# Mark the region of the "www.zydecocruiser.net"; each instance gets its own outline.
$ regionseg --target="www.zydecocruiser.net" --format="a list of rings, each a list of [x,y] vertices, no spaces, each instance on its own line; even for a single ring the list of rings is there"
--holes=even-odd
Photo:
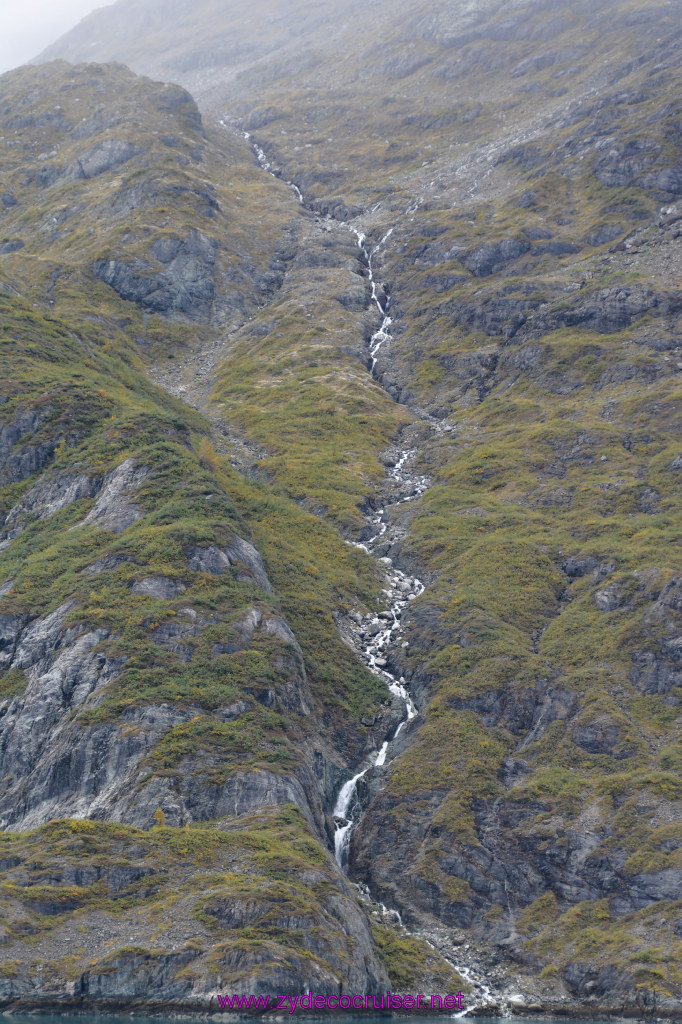
[[[349,1010],[357,1012],[372,1012],[380,1010],[414,1010],[418,1012],[433,1011],[464,1010],[462,992],[447,995],[397,994],[389,991],[380,995],[337,995],[329,996],[310,993],[303,996],[218,995],[218,1001],[222,1010],[243,1010],[279,1012],[287,1012],[290,1016],[301,1010]]]

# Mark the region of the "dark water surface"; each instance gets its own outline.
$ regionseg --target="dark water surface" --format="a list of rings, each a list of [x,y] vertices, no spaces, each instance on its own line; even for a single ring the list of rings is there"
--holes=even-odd
[[[163,1020],[178,1020],[175,1015],[161,1013],[154,1017],[128,1014],[113,1015],[85,1014],[66,1014],[42,1012],[38,1014],[3,1014],[8,1024],[131,1024],[157,1024]],[[525,1018],[517,1015],[506,1019],[515,1024],[556,1024],[560,1020],[562,1024],[614,1024],[614,1017],[607,1020],[603,1018],[535,1017]],[[354,1015],[327,1015],[335,1021],[369,1024],[386,1024],[387,1016],[377,1016],[359,1013]],[[194,1017],[188,1014],[179,1018],[189,1024],[202,1024],[211,1019],[211,1015],[198,1015]],[[478,1024],[500,1024],[505,1018],[496,1017],[476,1017],[468,1019]],[[394,1018],[402,1024],[424,1024],[425,1016],[415,1017],[401,1016]],[[298,1012],[290,1015],[292,1021],[298,1018],[306,1019],[306,1015]],[[248,1020],[259,1021],[259,1016],[248,1016]],[[276,1016],[283,1017],[281,1010]],[[315,1019],[308,1015],[307,1020]],[[443,1015],[442,1020],[450,1019]]]

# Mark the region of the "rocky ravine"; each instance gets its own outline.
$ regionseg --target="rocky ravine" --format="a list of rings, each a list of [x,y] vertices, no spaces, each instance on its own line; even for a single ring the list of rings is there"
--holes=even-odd
[[[106,102],[104,69],[38,68],[33,84],[55,75],[62,114],[49,107],[35,125],[18,93],[5,117],[2,270],[9,294],[51,303],[53,323],[25,306],[11,336],[32,354],[31,381],[14,362],[5,373],[31,400],[8,390],[7,426],[38,423],[10,455],[18,473],[54,466],[80,499],[41,521],[21,504],[36,479],[3,494],[7,523],[5,613],[42,619],[75,598],[67,625],[107,631],[101,650],[126,661],[86,720],[89,728],[110,724],[132,707],[163,703],[193,716],[171,728],[144,758],[170,816],[186,789],[259,773],[299,781],[329,858],[334,844],[333,809],[343,785],[391,747],[354,787],[364,813],[347,831],[349,872],[409,926],[468,956],[477,948],[490,978],[506,964],[526,1002],[593,1012],[678,1007],[680,950],[679,563],[678,555],[679,408],[679,22],[676,3],[638,5],[629,0],[501,4],[379,3],[364,15],[300,17],[301,5],[260,0],[247,10],[206,0],[215,36],[230,43],[212,48],[187,19],[145,0],[133,39],[112,6],[63,44],[79,57],[115,55],[189,85],[206,110],[249,131],[283,181],[264,175],[243,140],[198,119],[185,92],[140,85],[156,121],[136,137],[135,80],[113,70],[126,106],[125,132],[88,104]],[[358,628],[399,635],[364,616],[399,600],[375,603],[374,563],[339,538],[369,542],[365,513],[390,508],[392,524],[373,551],[428,586],[401,610],[402,639],[381,649]],[[90,519],[99,482],[127,459],[150,470],[134,503],[145,513],[114,541]],[[189,575],[188,547],[224,549],[237,537],[256,545],[274,591],[237,579],[239,569]],[[135,346],[151,354],[163,378],[209,412],[213,426],[106,359],[135,367]],[[387,472],[409,448],[417,451],[408,476],[430,478],[420,499],[397,506]],[[214,287],[193,310],[168,302],[168,281],[189,282],[195,271]],[[418,714],[395,735],[406,705],[361,658],[364,652],[410,693]],[[402,935],[373,928],[390,964],[407,966]],[[86,586],[77,573],[89,563],[118,555],[133,557]],[[370,267],[345,221],[383,246]],[[303,653],[304,685],[296,647],[264,629],[274,619],[285,621]],[[198,388],[173,368],[195,357],[206,378]],[[338,638],[355,608],[358,658]],[[70,537],[97,547],[75,567]],[[261,907],[258,942],[278,944]],[[14,699],[25,684],[19,668],[7,680]],[[232,452],[246,479],[219,457]],[[131,593],[149,579],[156,595]],[[40,357],[62,360],[58,376]],[[293,939],[301,965],[307,939]]]

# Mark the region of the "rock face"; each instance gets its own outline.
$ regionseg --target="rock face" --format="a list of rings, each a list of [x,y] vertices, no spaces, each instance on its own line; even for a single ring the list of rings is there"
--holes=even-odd
[[[682,699],[682,608],[676,524],[681,459],[677,415],[680,350],[680,26],[675,4],[634,5],[628,0],[531,3],[340,0],[334,9],[297,0],[256,0],[248,6],[208,0],[199,19],[186,1],[144,0],[99,11],[59,45],[58,56],[120,61],[191,90],[140,79],[120,66],[44,64],[7,75],[0,107],[0,295],[7,365],[0,381],[0,802],[5,911],[0,977],[5,1003],[138,1007],[143,998],[206,1010],[212,993],[420,987],[420,959],[406,934],[375,928],[333,859],[335,805],[343,784],[374,763],[356,786],[349,875],[451,957],[535,1006],[583,1015],[679,1013],[681,916],[679,707]],[[374,662],[406,687],[418,713],[400,726],[406,703],[355,657],[391,625],[397,637]],[[383,611],[385,595],[407,594],[399,616]],[[73,929],[85,920],[89,939],[73,942]],[[357,547],[369,541],[379,566]]]
[[[146,310],[167,315],[180,313],[200,322],[206,322],[210,315],[214,297],[214,280],[216,256],[214,243],[199,231],[193,231],[185,240],[161,239],[152,246],[151,255],[165,267],[159,274],[148,273],[149,266],[141,261],[136,265],[117,260],[97,260],[93,267],[94,276],[111,287],[121,298],[138,304]]]
[[[116,534],[122,533],[142,517],[142,511],[128,499],[129,493],[139,488],[149,474],[148,468],[136,465],[133,459],[127,459],[106,476],[94,506],[83,522],[87,524],[92,524]]]
[[[205,548],[197,546],[190,549],[187,554],[187,565],[189,569],[214,575],[220,575],[234,565],[238,572],[237,578],[244,582],[255,581],[263,590],[271,591],[272,587],[267,577],[261,556],[251,544],[236,536],[229,546],[221,550],[213,546]]]

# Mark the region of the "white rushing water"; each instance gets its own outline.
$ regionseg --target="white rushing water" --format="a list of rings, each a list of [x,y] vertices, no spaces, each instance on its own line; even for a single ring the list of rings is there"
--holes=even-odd
[[[403,638],[402,614],[407,605],[426,590],[422,581],[394,566],[391,558],[381,556],[378,560],[386,569],[386,588],[383,593],[387,600],[387,607],[374,616],[367,616],[360,624],[362,643],[360,654],[370,671],[384,679],[390,692],[403,701],[404,716],[391,737],[385,741],[363,769],[343,783],[337,797],[333,812],[335,823],[334,843],[336,860],[342,867],[346,867],[351,836],[364,813],[358,791],[358,784],[371,769],[384,767],[392,743],[407,723],[419,715],[403,677],[390,672],[391,653],[399,648],[407,648],[410,644]],[[411,448],[403,450],[388,474],[396,498],[368,516],[368,522],[372,528],[372,536],[365,544],[353,543],[371,555],[390,527],[391,510],[420,497],[430,486],[427,477],[408,473],[408,466],[416,459],[417,451]],[[378,355],[383,345],[392,338],[389,329],[392,323],[389,313],[389,300],[383,287],[375,278],[373,260],[385,245],[393,232],[392,227],[371,250],[366,247],[366,235],[350,226],[363,255],[371,288],[371,299],[381,316],[381,325],[371,336],[369,347],[371,373],[375,378]],[[457,972],[471,985],[475,1002],[454,1014],[454,1018],[464,1017],[470,1011],[494,1000],[494,994],[476,969],[456,961],[451,955],[446,957]],[[261,167],[275,178],[280,176],[272,168],[264,150],[252,140],[249,132],[241,131],[241,136],[249,142]],[[402,918],[398,911],[379,904],[384,914],[393,917],[402,927]],[[303,205],[305,199],[296,183],[285,181]],[[435,948],[427,935],[420,936]],[[219,123],[227,129],[225,122]]]
[[[380,558],[387,570],[385,595],[389,602],[387,607],[376,616],[369,616],[363,626],[364,645],[361,654],[370,671],[384,679],[391,693],[403,701],[404,716],[390,740],[385,741],[366,767],[344,783],[339,792],[333,812],[335,823],[335,856],[340,865],[345,866],[352,833],[362,815],[362,808],[358,795],[358,784],[371,768],[380,768],[385,765],[390,743],[396,738],[406,723],[416,717],[417,711],[408,691],[405,678],[392,673],[388,668],[391,650],[399,645],[404,648],[408,646],[402,635],[402,613],[407,604],[421,595],[425,589],[421,581],[394,567],[391,558]],[[370,554],[387,532],[392,508],[421,496],[428,487],[427,477],[409,475],[406,468],[417,454],[415,449],[403,450],[388,475],[395,485],[396,499],[367,517],[374,535],[366,543],[356,545]],[[389,229],[371,250],[366,245],[366,235],[350,226],[364,259],[371,288],[371,300],[381,316],[381,325],[371,337],[369,347],[372,374],[376,377],[375,369],[380,349],[391,337],[389,330],[392,320],[388,312],[389,301],[384,288],[375,278],[373,261],[393,233],[393,228]],[[253,140],[250,133],[242,130],[240,134],[251,146],[260,166],[273,177],[279,177],[261,146]],[[303,205],[304,198],[296,183],[285,181]],[[221,120],[220,125],[227,129],[227,124]]]
[[[346,867],[350,840],[363,812],[358,795],[358,784],[371,768],[379,768],[385,765],[390,743],[394,741],[406,723],[415,718],[418,712],[408,690],[405,678],[390,671],[391,653],[398,648],[407,648],[408,642],[403,638],[402,615],[405,607],[423,593],[425,588],[421,581],[394,566],[391,558],[383,557],[378,560],[386,569],[386,588],[383,592],[388,606],[375,616],[368,616],[361,625],[362,647],[360,653],[368,668],[386,681],[389,691],[403,701],[404,717],[390,739],[385,741],[368,765],[344,784],[339,792],[333,813],[336,825],[335,838],[335,856],[340,865]],[[396,497],[367,517],[373,533],[367,543],[357,545],[371,555],[389,528],[392,508],[422,496],[428,486],[427,477],[410,475],[407,468],[417,455],[416,449],[405,449],[388,473]],[[377,283],[374,272],[373,258],[383,247],[393,232],[391,228],[373,249],[366,248],[366,235],[351,227],[364,258],[371,287],[371,298],[382,318],[381,325],[370,340],[371,371],[374,376],[379,349],[390,337],[389,328],[392,322],[388,312],[389,301],[382,285]]]

